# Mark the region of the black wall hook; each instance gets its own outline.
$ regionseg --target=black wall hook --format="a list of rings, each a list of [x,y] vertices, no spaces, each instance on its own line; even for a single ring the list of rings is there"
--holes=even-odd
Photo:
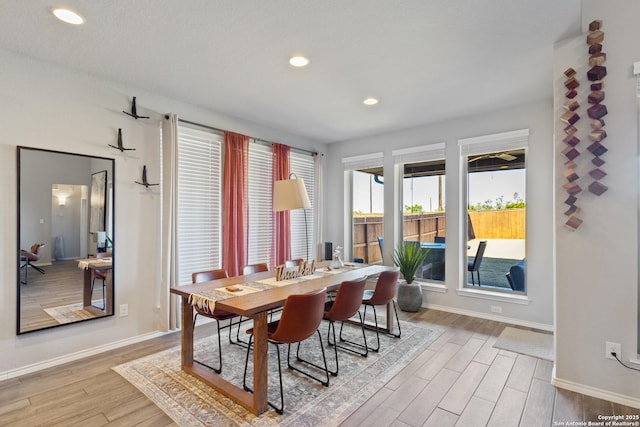
[[[146,165],[143,166],[142,177],[142,182],[135,181],[137,184],[145,186],[147,188],[149,188],[151,186],[157,186],[160,184],[153,184],[148,182],[147,176],[147,172]]]
[[[123,145],[122,133],[122,129],[120,127],[118,130],[118,136],[117,143],[118,145],[116,146],[109,144],[108,145],[113,148],[115,148],[121,151],[121,152],[128,151],[133,151],[137,149],[133,148],[125,148]]]
[[[124,111],[122,112],[136,119],[149,119],[149,116],[141,116],[137,114],[136,99],[135,95],[132,100],[131,108],[131,112]]]

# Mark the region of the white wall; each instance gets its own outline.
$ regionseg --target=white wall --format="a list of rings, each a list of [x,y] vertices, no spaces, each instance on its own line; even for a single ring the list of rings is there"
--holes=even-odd
[[[0,81],[6,82],[0,88],[0,166],[2,173],[0,188],[0,263],[0,318],[0,379],[21,368],[141,336],[157,331],[161,314],[157,311],[162,296],[158,293],[160,274],[160,189],[148,189],[133,183],[140,178],[142,166],[146,164],[150,181],[158,181],[160,173],[160,118],[162,113],[175,112],[185,119],[301,148],[325,152],[325,146],[262,126],[198,108],[151,93],[6,51],[0,50]],[[129,303],[129,317],[113,317],[17,336],[15,332],[17,267],[16,240],[16,149],[18,145],[115,158],[115,242],[120,249],[115,252],[115,304]],[[137,95],[139,113],[153,116],[150,120],[135,120],[120,111],[129,109],[132,95]],[[122,153],[106,145],[116,143],[118,127],[123,129],[124,145],[137,150]]]
[[[344,241],[345,220],[342,214],[344,210],[343,171],[342,158],[376,152],[384,152],[385,179],[385,241],[395,241],[393,214],[396,213],[396,225],[401,214],[394,203],[394,184],[392,150],[430,144],[444,141],[446,145],[446,159],[447,241],[460,242],[459,248],[466,248],[466,242],[460,217],[466,222],[462,188],[463,181],[458,144],[459,139],[520,129],[529,128],[531,133],[527,158],[527,241],[526,245],[528,305],[499,302],[462,296],[456,292],[461,280],[466,280],[466,250],[448,249],[446,255],[446,293],[426,291],[424,298],[426,303],[455,311],[494,318],[490,305],[500,305],[503,309],[502,318],[550,330],[553,324],[552,252],[553,222],[552,218],[553,194],[551,167],[553,148],[551,87],[547,100],[488,113],[373,137],[329,145],[327,163],[327,189],[326,202],[327,228],[326,239],[342,246]],[[390,261],[393,245],[385,245],[385,259]]]
[[[580,217],[585,221],[574,233],[563,226],[566,219],[563,213],[566,194],[560,186],[566,181],[562,175],[564,159],[559,153],[562,149],[563,126],[556,124],[556,231],[556,347],[557,357],[555,373],[557,385],[594,395],[615,398],[621,402],[640,407],[640,372],[625,369],[615,361],[605,359],[605,340],[621,343],[624,360],[636,356],[638,302],[638,227],[638,150],[636,80],[632,75],[632,63],[640,60],[640,27],[636,24],[640,13],[640,3],[634,0],[618,0],[611,2],[583,0],[583,27],[586,31],[591,20],[602,19],[605,36],[602,50],[607,53],[604,103],[610,112],[605,118],[607,137],[602,143],[610,150],[602,157],[607,162],[602,168],[609,174],[601,181],[610,188],[600,198],[585,191],[579,194]],[[583,74],[587,69],[587,48],[585,36],[559,44],[556,51],[555,69],[556,97],[555,111],[557,116],[564,102],[563,73],[570,65]],[[583,153],[576,161],[581,164],[589,163],[591,158],[585,136],[577,148]],[[580,122],[588,121],[585,107],[580,107],[579,114],[583,117]],[[582,74],[583,86],[587,86],[586,77]],[[583,188],[590,182],[586,180],[580,183]],[[590,166],[583,166],[583,175]]]

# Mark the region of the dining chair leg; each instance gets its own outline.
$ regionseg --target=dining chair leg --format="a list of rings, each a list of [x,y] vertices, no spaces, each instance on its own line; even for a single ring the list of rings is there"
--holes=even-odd
[[[279,345],[274,342],[272,342],[276,347],[278,362],[279,381],[280,389],[280,407],[277,407],[273,402],[267,401],[268,405],[274,409],[278,414],[282,415],[284,411],[284,398],[281,365],[281,359],[280,354]],[[243,377],[243,389],[248,392],[253,393],[253,389],[247,385],[246,381],[249,358],[249,356],[251,349],[251,344],[253,339],[253,335],[251,334],[248,342]]]
[[[344,322],[341,322],[341,325],[339,335],[339,339],[341,342],[345,342],[357,347],[364,349],[364,353],[351,348],[337,344],[335,337],[335,326],[333,325],[334,336],[333,337],[333,344],[329,338],[329,332],[328,330],[327,339],[328,343],[330,346],[334,345],[341,349],[364,357],[368,357],[368,345],[366,339],[364,324],[364,321],[361,313],[358,311],[360,322],[360,326],[362,333],[363,339],[363,343],[359,343],[354,341],[349,340],[343,337],[342,332],[343,332]]]
[[[240,331],[241,325],[245,320],[242,315],[239,318],[237,331],[236,336],[236,341],[232,341],[231,338],[232,325],[230,325],[229,340],[231,344],[241,345],[239,346],[245,347],[250,344],[248,343],[250,342],[244,341],[240,338]],[[232,323],[232,319],[230,322]]]
[[[253,390],[248,387],[246,383],[246,378],[248,363],[252,340],[254,335],[250,335],[247,348],[243,378],[243,388],[244,390],[249,392],[253,392]]]
[[[374,304],[372,305],[375,324],[376,338],[377,344],[376,348],[370,347],[371,351],[378,352],[380,348],[379,332],[379,328],[376,309]],[[398,333],[396,334],[392,332],[388,332],[387,334],[396,338],[401,338],[401,327],[398,316],[395,301],[391,300],[395,316],[397,327],[398,325]],[[364,317],[366,320],[366,315],[367,305],[365,305]]]
[[[328,387],[329,385],[329,372],[326,359],[323,342],[319,330],[316,330],[320,344],[323,361],[324,366],[320,366],[311,362],[300,357],[299,352],[300,346],[300,342],[298,342],[296,353],[296,360],[322,370],[325,372],[326,380],[317,377],[307,372],[301,370],[291,364],[290,359],[290,354],[291,346],[288,347],[287,360],[288,368],[298,372],[304,375],[321,383],[323,386]]]
[[[216,323],[218,334],[217,332],[218,348],[218,353],[219,367],[217,368],[209,365],[203,362],[199,361],[194,358],[193,361],[194,362],[213,370],[213,371],[217,373],[221,373],[222,367],[222,354],[221,350],[220,325],[219,321],[214,319]],[[196,313],[193,324],[194,332],[195,330],[196,321],[197,317],[197,313]]]

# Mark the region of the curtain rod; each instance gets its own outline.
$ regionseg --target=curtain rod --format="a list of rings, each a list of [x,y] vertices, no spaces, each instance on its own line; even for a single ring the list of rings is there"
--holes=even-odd
[[[178,117],[178,121],[181,122],[192,125],[223,133],[227,131],[225,130],[206,125],[179,118]],[[296,147],[290,147],[291,150],[309,154],[314,155],[314,156],[319,154],[315,151],[313,151]],[[251,139],[258,143],[267,144],[269,145],[276,144],[276,142],[269,141],[251,136],[247,136]],[[164,116],[167,118],[169,116]]]

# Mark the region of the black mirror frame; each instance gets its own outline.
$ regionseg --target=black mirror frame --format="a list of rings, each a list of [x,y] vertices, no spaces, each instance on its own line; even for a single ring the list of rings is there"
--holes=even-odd
[[[89,321],[112,317],[115,315],[115,298],[111,298],[111,308],[110,313],[103,316],[79,320],[73,322],[41,327],[25,331],[21,331],[20,325],[21,309],[21,264],[20,260],[21,242],[21,151],[33,151],[44,152],[90,158],[109,161],[111,162],[112,198],[110,209],[112,210],[113,232],[112,240],[115,242],[115,201],[116,197],[115,180],[116,167],[114,158],[103,157],[87,154],[67,152],[40,148],[21,146],[17,146],[16,151],[17,179],[16,188],[17,204],[16,202],[17,216],[16,245],[17,268],[16,271],[16,284],[17,288],[16,299],[16,334],[19,335],[42,331],[63,326],[72,325]],[[111,269],[112,280],[111,281],[112,291],[114,295],[115,288],[113,278],[115,274],[115,261]]]

